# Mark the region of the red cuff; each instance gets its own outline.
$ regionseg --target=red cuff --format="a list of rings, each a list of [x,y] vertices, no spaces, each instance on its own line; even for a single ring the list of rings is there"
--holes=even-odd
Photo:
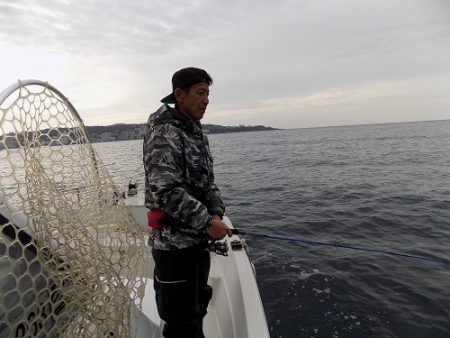
[[[153,229],[160,229],[164,228],[166,224],[161,224],[161,222],[160,222],[163,217],[167,215],[163,210],[159,209],[155,209],[148,211],[147,216],[148,226],[152,228]]]

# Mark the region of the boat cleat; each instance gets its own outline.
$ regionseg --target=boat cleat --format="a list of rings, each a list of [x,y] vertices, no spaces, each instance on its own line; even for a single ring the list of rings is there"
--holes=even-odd
[[[231,249],[234,250],[240,250],[245,249],[246,253],[248,251],[248,247],[245,241],[245,239],[241,238],[243,239],[236,239],[232,240],[230,244],[231,244]]]

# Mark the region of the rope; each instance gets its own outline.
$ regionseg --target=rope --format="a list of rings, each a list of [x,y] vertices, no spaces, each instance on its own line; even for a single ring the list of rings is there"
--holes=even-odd
[[[450,260],[448,259],[437,257],[430,257],[414,255],[406,253],[380,249],[376,248],[372,248],[340,243],[333,243],[314,240],[285,236],[264,234],[248,232],[240,231],[242,230],[233,229],[233,234],[240,235],[246,235],[265,238],[276,240],[295,242],[311,245],[328,246],[338,248],[342,248],[367,252],[384,254],[403,257],[408,258],[419,260],[428,261],[438,263],[446,264],[450,265]]]

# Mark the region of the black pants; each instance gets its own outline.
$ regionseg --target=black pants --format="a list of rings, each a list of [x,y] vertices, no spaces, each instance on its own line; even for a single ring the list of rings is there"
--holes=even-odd
[[[156,297],[156,302],[159,315],[166,323],[163,332],[164,338],[204,338],[202,325],[203,319],[207,312],[207,307],[212,295],[212,289],[207,283],[210,267],[210,254],[205,245],[198,245],[189,248],[174,250],[162,250],[152,249],[152,254],[155,262],[154,279],[154,286]]]

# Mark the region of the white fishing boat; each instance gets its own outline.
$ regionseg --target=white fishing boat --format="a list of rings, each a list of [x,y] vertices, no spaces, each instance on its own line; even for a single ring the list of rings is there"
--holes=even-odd
[[[157,313],[153,288],[153,262],[147,242],[148,236],[146,213],[142,197],[135,190],[121,198],[105,167],[92,146],[79,115],[68,99],[52,86],[37,80],[26,80],[13,85],[0,93],[0,250],[0,337],[162,337],[163,323]],[[270,336],[255,276],[255,270],[247,255],[243,241],[237,235],[225,240],[230,248],[225,256],[212,253],[210,283],[214,291],[204,322],[205,337],[222,338],[264,338]],[[230,220],[225,216],[225,222],[232,228]]]
[[[249,337],[260,338],[269,337],[265,315],[255,277],[255,270],[249,259],[245,250],[245,244],[237,235],[226,239],[229,249],[227,256],[212,254],[211,259],[211,269],[209,283],[213,288],[213,296],[204,321],[204,332],[207,337]],[[154,298],[153,281],[149,279],[146,286],[146,293],[142,305],[142,314],[146,317],[142,319],[142,324],[149,323],[148,327],[153,327],[154,337],[162,337],[161,332],[162,328],[161,321],[156,311]],[[146,209],[143,205],[143,198],[135,196],[126,199],[126,203],[139,225],[146,228]],[[138,337],[148,337],[149,329],[139,330]],[[227,225],[232,227],[230,220],[225,216],[224,220]]]

